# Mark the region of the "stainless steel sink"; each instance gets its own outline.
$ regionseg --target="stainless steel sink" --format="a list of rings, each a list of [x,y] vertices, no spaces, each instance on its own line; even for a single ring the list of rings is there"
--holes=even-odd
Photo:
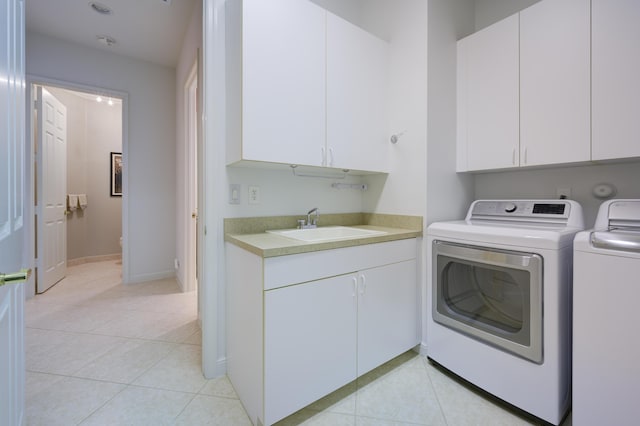
[[[386,234],[386,232],[373,230],[342,226],[329,226],[307,229],[268,230],[266,232],[275,234],[305,242],[320,242],[324,241],[349,239],[363,237],[367,237]]]

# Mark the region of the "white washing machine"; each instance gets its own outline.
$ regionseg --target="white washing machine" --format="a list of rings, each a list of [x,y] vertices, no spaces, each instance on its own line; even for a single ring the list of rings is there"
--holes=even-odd
[[[574,244],[573,329],[573,424],[581,426],[588,425],[625,425],[638,424],[640,417],[640,333],[639,309],[640,293],[640,199],[632,200],[612,200],[604,202],[599,210],[594,230],[582,232],[577,235]]]
[[[567,200],[479,200],[472,204],[464,221],[434,223],[428,227],[427,355],[434,362],[496,397],[549,423],[558,425],[567,413],[570,405],[571,341],[571,298],[572,244],[576,233],[584,229],[582,208],[577,202]]]

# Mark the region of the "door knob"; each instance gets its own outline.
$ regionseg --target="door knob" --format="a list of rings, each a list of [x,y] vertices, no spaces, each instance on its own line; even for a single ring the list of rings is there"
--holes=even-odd
[[[31,269],[23,269],[19,272],[6,274],[0,272],[0,286],[7,284],[20,282],[25,281],[30,277],[31,273]]]

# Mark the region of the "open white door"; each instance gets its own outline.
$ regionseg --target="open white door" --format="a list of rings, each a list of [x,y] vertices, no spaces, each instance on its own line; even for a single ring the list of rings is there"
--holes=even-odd
[[[0,425],[21,426],[24,422],[24,392],[25,373],[24,350],[24,285],[20,276],[26,276],[20,270],[28,264],[24,249],[25,229],[24,212],[25,118],[24,33],[24,4],[22,0],[0,0],[0,73]]]
[[[38,166],[37,189],[37,233],[38,237],[37,248],[38,267],[37,286],[37,292],[41,294],[66,276],[66,161],[67,155],[66,148],[67,140],[66,117],[66,107],[45,89],[39,85],[36,106],[38,139],[37,144],[37,160]]]
[[[197,71],[198,67],[198,62],[197,60],[187,80],[185,87],[186,118],[185,122],[187,143],[187,197],[188,211],[191,217],[190,221],[187,227],[186,239],[187,281],[184,291],[193,291],[197,290],[197,237],[198,229],[197,225],[198,217],[198,129],[199,122],[198,117],[198,75]]]

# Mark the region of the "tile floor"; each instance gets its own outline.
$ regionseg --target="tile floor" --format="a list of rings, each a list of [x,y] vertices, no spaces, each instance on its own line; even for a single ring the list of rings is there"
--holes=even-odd
[[[251,424],[227,377],[208,380],[201,375],[201,335],[196,316],[196,298],[194,293],[181,293],[173,278],[123,287],[120,280],[120,265],[114,261],[83,264],[69,268],[67,277],[47,292],[26,302],[26,425],[210,425],[237,426]],[[399,425],[526,425],[535,424],[452,380],[415,353],[408,352],[282,421],[279,425],[384,426]],[[564,426],[572,425],[569,417]]]

